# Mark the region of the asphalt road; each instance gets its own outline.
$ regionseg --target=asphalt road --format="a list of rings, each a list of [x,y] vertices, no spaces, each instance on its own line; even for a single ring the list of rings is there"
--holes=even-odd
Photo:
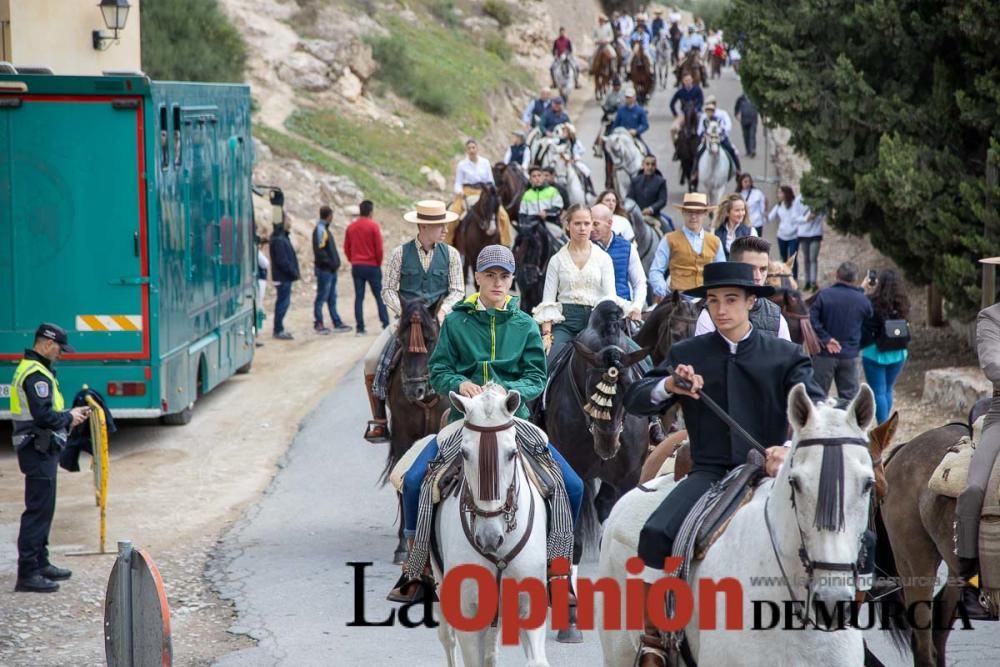
[[[392,490],[375,486],[388,446],[368,444],[360,437],[369,411],[359,367],[354,369],[329,393],[303,423],[268,490],[223,539],[209,574],[222,595],[233,600],[238,616],[230,632],[249,635],[258,641],[257,646],[221,657],[216,663],[219,667],[363,665],[374,664],[438,665],[445,663],[436,630],[421,627],[348,627],[360,612],[369,623],[385,620],[394,607],[383,599],[400,572],[390,561],[395,544],[396,503]],[[974,631],[956,633],[950,643],[948,664],[967,667],[997,663],[1000,652],[999,624],[977,624]],[[558,645],[550,632],[546,653],[552,665],[600,665],[601,653],[596,633],[586,632],[584,644]],[[669,156],[667,96],[663,92],[651,100],[651,129],[646,138],[658,156]],[[709,90],[717,95],[721,107],[730,111],[739,92],[739,81],[729,69]],[[868,633],[873,651],[890,667],[910,665],[875,633]],[[597,132],[598,110],[589,102],[577,120],[578,130],[589,142]],[[502,648],[501,664],[523,664],[524,657],[519,647]],[[676,169],[666,166],[671,202],[680,200]],[[764,152],[760,138],[757,159],[747,162],[752,174],[764,176]],[[371,562],[359,586],[350,562]],[[594,576],[597,563],[587,561],[581,568],[581,576]],[[363,609],[355,604],[358,589],[365,594]]]

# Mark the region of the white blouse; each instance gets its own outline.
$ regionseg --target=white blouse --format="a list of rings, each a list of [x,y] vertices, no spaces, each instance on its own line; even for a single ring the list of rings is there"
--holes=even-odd
[[[612,229],[613,233],[620,235],[630,242],[634,240],[635,236],[634,230],[630,221],[621,215],[614,214],[612,218]]]
[[[614,267],[610,256],[598,246],[592,246],[590,256],[582,269],[578,268],[571,258],[568,244],[560,249],[549,261],[546,273],[542,302],[533,309],[534,319],[540,323],[550,322],[557,323],[564,321],[562,310],[562,304],[575,304],[592,307],[608,299],[624,304],[616,295]]]

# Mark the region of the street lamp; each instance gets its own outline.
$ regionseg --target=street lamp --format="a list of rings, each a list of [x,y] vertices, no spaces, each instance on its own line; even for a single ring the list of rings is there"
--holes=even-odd
[[[99,6],[106,27],[114,33],[110,37],[99,30],[94,30],[92,33],[93,49],[102,51],[108,49],[112,43],[118,41],[118,32],[125,28],[128,15],[131,6],[127,0],[101,0]]]

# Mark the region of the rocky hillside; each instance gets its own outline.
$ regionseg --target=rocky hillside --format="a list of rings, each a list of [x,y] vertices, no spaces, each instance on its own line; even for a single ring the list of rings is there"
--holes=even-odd
[[[305,237],[320,204],[332,205],[337,226],[342,229],[362,196],[376,201],[376,217],[385,225],[388,247],[400,242],[408,232],[397,213],[413,200],[430,196],[447,197],[455,162],[460,158],[465,137],[477,137],[486,156],[498,160],[525,104],[540,82],[546,82],[550,43],[563,24],[582,54],[590,52],[589,34],[598,14],[597,0],[524,1],[492,0],[416,0],[393,2],[370,0],[221,0],[221,5],[248,44],[247,79],[253,88],[257,150],[256,182],[280,185],[286,192],[286,209],[306,249]],[[269,231],[270,211],[263,201],[257,201],[260,232]]]

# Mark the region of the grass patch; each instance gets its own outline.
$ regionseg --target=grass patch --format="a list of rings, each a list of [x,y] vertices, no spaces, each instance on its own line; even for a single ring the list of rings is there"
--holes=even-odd
[[[419,130],[407,131],[348,117],[336,112],[316,111],[298,111],[287,122],[289,128],[327,148],[348,157],[359,165],[387,176],[396,177],[417,188],[427,189],[427,178],[419,173],[420,166],[426,165],[448,174],[451,170],[450,159],[453,154],[450,146],[442,145],[437,137],[448,136],[448,126],[441,122],[420,123]]]
[[[272,152],[281,157],[295,158],[334,174],[350,178],[364,193],[366,197],[384,206],[403,206],[410,203],[408,199],[389,188],[381,181],[362,168],[344,162],[328,155],[305,142],[268,127],[262,126],[254,126],[253,133],[271,148]]]
[[[497,20],[501,28],[505,28],[511,25],[513,21],[512,11],[505,0],[485,0],[483,7],[483,13]]]
[[[512,55],[510,47],[503,35],[499,33],[489,33],[484,40],[483,46],[485,50],[495,55],[504,62],[509,62]]]

